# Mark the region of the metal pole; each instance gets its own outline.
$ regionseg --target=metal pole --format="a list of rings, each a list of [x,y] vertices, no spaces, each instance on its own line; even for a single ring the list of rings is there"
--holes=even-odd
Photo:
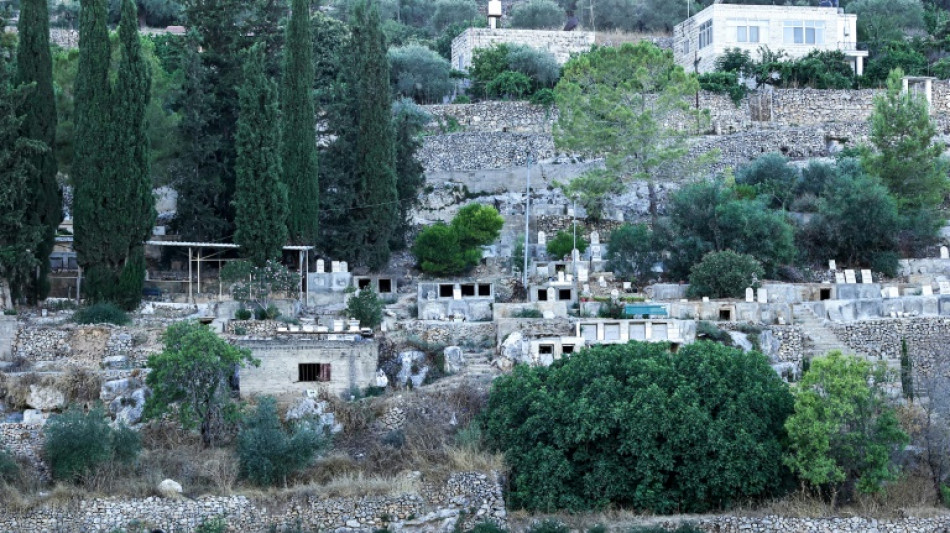
[[[525,227],[524,252],[524,260],[522,281],[525,288],[527,291],[528,250],[529,252],[529,232],[530,210],[530,189],[531,167],[531,156],[528,154],[527,163],[527,178],[525,216]]]
[[[193,300],[192,279],[192,249],[190,246],[188,249],[188,267],[189,277],[188,281],[189,297],[189,301],[193,303],[194,299]]]
[[[199,248],[197,255],[197,294],[201,295],[201,276],[200,278],[201,270],[201,248]]]
[[[574,274],[576,277],[578,271],[577,266],[577,262],[574,256],[574,250],[576,250],[576,196],[573,200],[572,222],[573,226],[573,235],[572,260]]]

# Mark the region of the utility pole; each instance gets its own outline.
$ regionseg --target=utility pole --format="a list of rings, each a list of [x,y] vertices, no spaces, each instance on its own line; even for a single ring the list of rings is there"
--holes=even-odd
[[[530,194],[531,164],[531,155],[528,153],[527,160],[526,193],[525,216],[524,259],[522,280],[525,290],[527,290],[529,239],[530,205]]]
[[[590,11],[591,31],[596,32],[596,28],[594,20],[594,0],[589,0],[590,2],[590,7],[589,5]]]
[[[576,209],[576,195],[573,199],[572,217],[573,233],[573,244],[571,256],[572,256],[573,273],[576,277],[578,273],[577,262],[575,258],[574,250],[576,250]]]

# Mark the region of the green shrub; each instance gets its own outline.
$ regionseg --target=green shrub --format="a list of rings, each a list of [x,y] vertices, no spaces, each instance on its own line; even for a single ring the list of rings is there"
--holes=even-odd
[[[710,92],[728,95],[735,105],[738,107],[748,91],[747,86],[743,83],[739,82],[737,74],[730,72],[709,72],[699,75],[698,80],[702,89]]]
[[[472,99],[468,96],[463,94],[459,95],[454,98],[453,103],[458,104],[470,104]]]
[[[228,530],[228,525],[224,517],[218,517],[204,520],[195,528],[195,533],[226,533]]]
[[[376,328],[382,321],[382,312],[384,305],[376,293],[367,287],[350,297],[347,302],[347,315],[360,321],[361,327]]]
[[[726,331],[720,329],[710,322],[706,321],[701,321],[697,324],[696,331],[696,335],[697,339],[704,338],[708,340],[728,346],[732,346],[733,343],[731,335]]]
[[[532,90],[538,90],[542,88],[553,88],[557,83],[560,77],[561,69],[559,64],[553,54],[549,51],[521,44],[509,44],[507,59],[509,70],[526,76],[531,80]]]
[[[494,207],[473,203],[462,207],[452,221],[451,226],[456,230],[460,246],[464,250],[491,244],[497,239],[505,220]]]
[[[52,472],[54,479],[68,481],[82,482],[87,475],[100,465],[112,460],[124,463],[132,462],[141,450],[141,444],[138,434],[124,426],[114,429],[110,426],[102,407],[98,406],[85,413],[79,406],[70,406],[64,413],[51,417],[45,427],[44,457]]]
[[[511,27],[515,28],[530,29],[558,29],[564,24],[564,10],[555,2],[551,0],[529,0],[518,4],[514,5],[510,12]]]
[[[471,260],[475,259],[474,255],[464,253],[459,243],[458,235],[454,228],[443,223],[438,223],[422,230],[417,236],[412,248],[413,253],[421,270],[426,273],[438,275],[448,275],[461,273],[469,267]]]
[[[547,242],[546,248],[548,255],[554,258],[561,258],[570,255],[574,247],[574,240],[573,233],[569,233],[564,231],[559,231],[554,237]],[[578,251],[582,254],[588,249],[588,243],[583,237],[578,236],[576,243]]]
[[[577,511],[610,506],[661,513],[693,513],[725,508],[737,503],[776,495],[785,481],[782,453],[783,424],[792,411],[792,395],[763,355],[703,341],[681,347],[674,355],[667,344],[634,342],[622,345],[602,345],[585,349],[546,368],[521,365],[493,382],[487,405],[478,418],[488,446],[503,453],[510,469],[508,500],[511,509]]]
[[[18,314],[16,309],[8,308],[3,310],[3,314],[7,316],[15,316]]]
[[[940,485],[940,492],[941,500],[944,506],[950,508],[950,488],[946,485]]]
[[[621,278],[630,280],[639,285],[644,285],[656,276],[652,269],[660,259],[660,255],[654,242],[654,232],[644,224],[625,224],[611,232],[606,257],[609,269]]]
[[[486,90],[487,94],[493,97],[498,97],[506,99],[521,99],[530,94],[532,86],[531,79],[527,76],[519,72],[506,71],[493,78],[486,86]]]
[[[324,446],[325,438],[314,430],[305,422],[292,429],[284,428],[277,414],[276,399],[269,397],[262,397],[255,409],[242,422],[238,435],[237,450],[239,459],[241,476],[255,484],[263,486],[272,486],[278,483],[286,484],[288,477],[310,465],[316,453]]]
[[[250,320],[252,316],[251,311],[247,309],[242,306],[242,307],[238,309],[235,313],[235,319],[243,321]]]
[[[571,529],[565,525],[553,519],[548,519],[533,524],[526,529],[526,533],[570,533]]]
[[[525,308],[517,311],[511,314],[511,318],[528,318],[532,319],[539,318],[543,318],[543,313],[537,309],[529,308]]]
[[[531,96],[530,101],[533,104],[548,107],[555,105],[556,101],[556,95],[553,89],[544,88],[537,91]]]
[[[0,482],[5,482],[9,483],[14,481],[19,476],[20,468],[14,456],[7,449],[0,448]]]
[[[477,524],[467,532],[472,533],[508,533],[508,530],[501,527],[495,523],[486,521]]]
[[[100,324],[107,323],[117,325],[124,325],[129,324],[130,320],[126,312],[114,304],[110,303],[97,303],[77,310],[73,316],[73,320],[80,324]]]
[[[762,278],[764,272],[760,263],[753,256],[740,254],[727,250],[720,252],[712,252],[703,257],[701,261],[692,268],[689,280],[690,285],[688,291],[689,297],[732,298],[743,298],[746,288],[758,286],[758,280]]]
[[[410,98],[419,104],[442,103],[443,97],[451,93],[454,88],[454,81],[450,78],[451,66],[448,61],[429,48],[416,43],[403,46],[390,48],[387,54],[391,68],[390,75],[392,86],[396,94]]]

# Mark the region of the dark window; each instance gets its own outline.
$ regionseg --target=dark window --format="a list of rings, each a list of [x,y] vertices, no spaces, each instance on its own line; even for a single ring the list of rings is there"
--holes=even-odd
[[[537,295],[537,300],[540,301],[547,301],[547,290],[545,289],[538,289]]]
[[[453,297],[454,286],[450,284],[443,284],[439,286],[439,296],[443,298],[449,298]]]
[[[559,264],[555,265],[555,272],[566,272],[566,265],[562,264]]]
[[[491,284],[478,284],[478,295],[481,296],[490,297],[492,293],[491,292]]]
[[[831,289],[829,288],[821,288],[820,291],[820,300],[822,301],[831,299]]]
[[[298,365],[298,381],[303,382],[329,382],[331,379],[331,364],[308,363]]]
[[[476,286],[473,284],[462,284],[461,287],[461,293],[463,297],[474,297],[476,294]]]
[[[362,278],[357,280],[358,286],[359,289],[362,290],[371,286],[371,280],[366,278]]]
[[[569,289],[559,289],[558,294],[558,299],[561,301],[567,301],[571,300],[571,295],[572,291]]]
[[[572,354],[574,351],[574,345],[563,345],[562,348],[562,353],[565,354]]]
[[[729,309],[720,309],[719,314],[719,319],[725,321],[731,321],[731,310]]]
[[[378,289],[380,293],[393,293],[392,283],[392,279],[378,279]]]
[[[554,345],[544,344],[543,345],[539,345],[539,354],[553,354],[554,352]]]

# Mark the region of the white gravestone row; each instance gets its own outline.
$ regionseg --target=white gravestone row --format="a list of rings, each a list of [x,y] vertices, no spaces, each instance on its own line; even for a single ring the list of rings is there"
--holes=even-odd
[[[835,272],[835,283],[838,284],[842,284],[846,283],[845,273],[841,272]]]
[[[836,261],[832,259],[833,260],[829,260],[828,265],[829,263],[829,270],[831,271],[835,271],[837,270],[836,265]]]

